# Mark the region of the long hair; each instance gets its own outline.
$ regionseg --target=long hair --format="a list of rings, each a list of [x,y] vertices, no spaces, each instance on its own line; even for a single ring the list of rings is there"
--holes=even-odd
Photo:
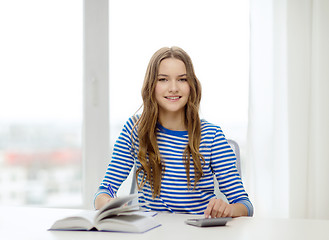
[[[155,96],[155,87],[157,82],[159,66],[162,60],[169,58],[173,58],[178,59],[184,62],[186,69],[187,77],[187,81],[190,87],[190,95],[187,103],[185,107],[185,122],[188,132],[188,143],[185,149],[183,156],[187,176],[188,186],[191,186],[190,171],[190,161],[191,155],[193,160],[195,173],[194,188],[203,174],[201,161],[204,161],[204,157],[200,154],[199,149],[201,138],[201,124],[199,116],[199,108],[201,97],[201,85],[195,74],[191,59],[185,51],[178,47],[173,47],[169,48],[162,48],[153,54],[148,65],[141,93],[143,101],[143,110],[141,115],[134,127],[138,127],[137,131],[139,139],[139,143],[138,158],[142,166],[137,169],[136,179],[141,171],[143,174],[142,181],[137,185],[141,189],[147,180],[150,184],[153,198],[160,195],[162,174],[164,170],[164,163],[162,162],[157,142],[157,136],[158,106]]]

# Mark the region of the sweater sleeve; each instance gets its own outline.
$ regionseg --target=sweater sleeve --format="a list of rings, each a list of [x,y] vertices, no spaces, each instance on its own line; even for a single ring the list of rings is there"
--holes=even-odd
[[[249,199],[248,195],[245,190],[240,176],[236,166],[236,157],[232,149],[228,143],[221,129],[219,127],[215,135],[212,147],[212,151],[211,166],[213,170],[217,180],[219,184],[219,190],[225,195],[227,199],[230,204],[241,203],[245,205],[248,210],[248,216],[253,216],[253,206]]]
[[[116,197],[116,194],[123,181],[127,178],[134,164],[135,157],[133,148],[134,148],[131,138],[137,135],[137,131],[135,130],[133,131],[133,127],[136,121],[136,117],[132,117],[127,121],[122,130],[114,146],[112,156],[107,168],[105,175],[95,195],[94,201],[98,195],[102,193],[108,194],[111,197]],[[134,132],[132,136],[132,131]]]

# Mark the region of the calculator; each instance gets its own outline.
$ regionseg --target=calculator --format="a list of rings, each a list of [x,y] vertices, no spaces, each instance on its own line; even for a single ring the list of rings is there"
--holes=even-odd
[[[206,227],[221,226],[225,226],[228,221],[232,220],[232,218],[231,217],[228,217],[224,218],[207,218],[191,219],[187,219],[185,222],[186,224],[201,227]]]

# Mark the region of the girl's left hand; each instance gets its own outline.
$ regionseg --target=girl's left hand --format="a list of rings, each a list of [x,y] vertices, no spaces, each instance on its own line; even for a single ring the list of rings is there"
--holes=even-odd
[[[204,213],[206,218],[213,217],[211,218],[226,217],[232,217],[234,208],[231,204],[229,204],[223,200],[221,199],[211,199]]]

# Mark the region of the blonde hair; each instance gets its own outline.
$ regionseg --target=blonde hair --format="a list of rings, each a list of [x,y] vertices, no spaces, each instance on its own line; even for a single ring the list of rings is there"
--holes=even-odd
[[[185,149],[183,158],[189,187],[191,185],[190,174],[190,157],[191,155],[194,163],[195,176],[194,187],[203,175],[201,160],[204,162],[204,157],[200,154],[199,149],[201,138],[201,124],[199,116],[199,108],[201,97],[201,86],[199,81],[195,75],[191,59],[185,51],[178,47],[173,47],[169,48],[165,47],[160,49],[154,53],[148,65],[142,89],[143,111],[134,128],[138,125],[139,148],[138,153],[138,158],[142,166],[137,169],[136,179],[140,172],[144,173],[142,182],[138,184],[138,188],[142,188],[146,181],[150,182],[153,198],[160,195],[162,173],[164,170],[164,163],[162,162],[157,142],[157,138],[158,106],[154,92],[157,81],[159,66],[162,60],[169,58],[173,58],[178,59],[184,62],[186,69],[187,77],[187,81],[190,87],[190,95],[187,103],[185,107],[185,123],[188,133],[188,143]]]

